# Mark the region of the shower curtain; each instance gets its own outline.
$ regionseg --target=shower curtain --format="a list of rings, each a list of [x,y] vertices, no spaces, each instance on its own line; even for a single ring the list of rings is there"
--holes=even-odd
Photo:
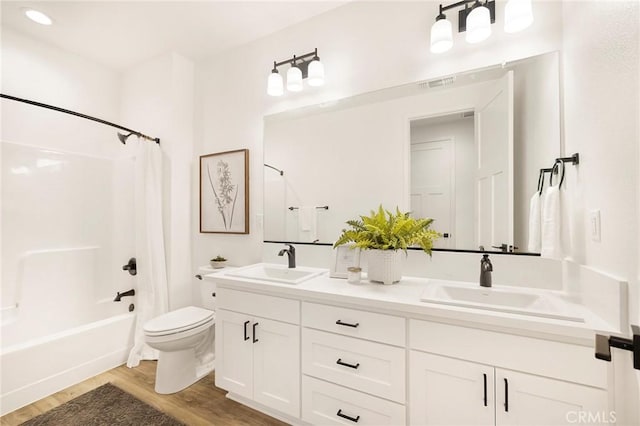
[[[141,360],[158,359],[158,351],[148,346],[145,342],[143,326],[149,320],[168,311],[168,291],[164,242],[162,216],[162,154],[159,144],[151,142],[138,138],[135,149],[135,176],[134,180],[135,210],[135,232],[136,254],[138,269],[136,277],[137,284],[136,293],[137,304],[136,311],[135,341],[126,365],[131,368],[137,366]]]

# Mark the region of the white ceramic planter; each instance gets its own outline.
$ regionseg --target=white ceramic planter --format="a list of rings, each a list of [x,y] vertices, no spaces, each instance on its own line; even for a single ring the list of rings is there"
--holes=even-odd
[[[225,267],[227,262],[228,261],[212,261],[211,259],[210,264],[213,269],[220,269]]]
[[[400,250],[367,250],[368,266],[367,274],[369,281],[382,283],[387,285],[399,282],[402,277],[401,264],[401,259],[400,257],[402,253]]]

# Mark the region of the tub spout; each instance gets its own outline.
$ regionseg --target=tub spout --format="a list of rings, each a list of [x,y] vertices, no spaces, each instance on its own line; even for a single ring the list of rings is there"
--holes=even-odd
[[[135,295],[135,291],[136,290],[132,289],[121,293],[119,291],[114,299],[114,302],[120,302],[122,297],[130,296],[134,296]]]

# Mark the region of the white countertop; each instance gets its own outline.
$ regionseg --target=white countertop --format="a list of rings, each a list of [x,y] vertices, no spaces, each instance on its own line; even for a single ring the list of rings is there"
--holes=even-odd
[[[557,292],[553,292],[554,296],[559,297],[566,306],[567,310],[578,314],[585,322],[549,318],[424,302],[421,298],[424,292],[434,282],[427,278],[405,277],[397,284],[385,285],[368,282],[365,276],[359,284],[348,283],[346,279],[330,278],[328,272],[294,285],[230,276],[223,269],[205,276],[221,286],[317,302],[325,302],[367,310],[454,324],[466,326],[586,345],[593,345],[594,333],[617,333],[616,329],[586,308],[573,302]]]

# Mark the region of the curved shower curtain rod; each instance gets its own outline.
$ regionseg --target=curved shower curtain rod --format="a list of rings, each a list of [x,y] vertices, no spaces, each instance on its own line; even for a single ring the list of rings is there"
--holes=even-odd
[[[128,132],[126,135],[118,132],[118,138],[124,145],[128,136],[135,135],[149,141],[153,141],[160,145],[160,139],[151,137],[134,130],[94,117],[58,107],[34,101],[16,97],[0,93],[0,98],[21,102],[32,105],[72,115],[94,121]]]

